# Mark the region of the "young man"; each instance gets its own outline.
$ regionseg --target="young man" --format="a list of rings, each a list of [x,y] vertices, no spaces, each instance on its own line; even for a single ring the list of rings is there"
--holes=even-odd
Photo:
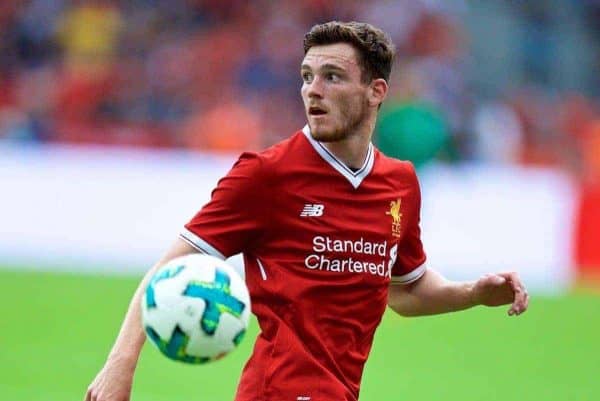
[[[416,174],[410,163],[387,158],[372,146],[371,139],[379,107],[386,95],[393,56],[393,46],[383,32],[367,24],[331,22],[313,27],[304,40],[305,56],[301,66],[302,92],[308,125],[288,139],[258,154],[245,153],[219,183],[210,200],[187,225],[169,252],[147,274],[133,297],[122,327],[106,363],[86,392],[86,401],[121,401],[129,398],[135,366],[145,337],[140,324],[140,297],[149,278],[157,268],[173,257],[194,252],[204,252],[224,258],[242,252],[244,256],[246,279],[261,330],[240,381],[236,401],[354,401],[358,399],[362,370],[370,350],[374,334],[387,304],[400,315],[415,316],[457,311],[478,305],[494,306],[512,303],[508,315],[518,315],[526,310],[529,297],[516,273],[489,274],[473,282],[450,282],[426,266],[419,228],[420,194]]]

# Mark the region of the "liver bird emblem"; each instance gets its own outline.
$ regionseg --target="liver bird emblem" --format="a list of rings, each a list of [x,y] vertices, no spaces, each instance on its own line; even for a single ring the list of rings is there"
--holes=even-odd
[[[389,212],[386,212],[387,215],[391,215],[394,224],[400,224],[400,222],[402,215],[400,211],[401,201],[401,199],[397,199],[399,200],[394,200],[390,202],[390,208]]]

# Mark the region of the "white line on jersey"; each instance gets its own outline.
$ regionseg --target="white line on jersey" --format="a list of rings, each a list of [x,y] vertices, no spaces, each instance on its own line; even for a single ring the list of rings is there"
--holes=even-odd
[[[300,214],[300,217],[319,217],[323,215],[324,209],[324,205],[320,204],[305,204]]]
[[[260,260],[258,258],[256,259],[260,270],[261,276],[263,280],[263,281],[267,280],[266,272]]]
[[[309,396],[299,396],[295,399],[298,401],[310,401],[311,397]]]

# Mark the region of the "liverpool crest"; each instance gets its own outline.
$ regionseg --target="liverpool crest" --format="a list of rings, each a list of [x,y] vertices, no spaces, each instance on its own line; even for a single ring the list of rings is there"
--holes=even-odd
[[[400,209],[401,207],[401,199],[390,201],[390,210],[386,214],[392,216],[392,235],[396,237],[400,237],[401,229],[401,222],[402,214]]]

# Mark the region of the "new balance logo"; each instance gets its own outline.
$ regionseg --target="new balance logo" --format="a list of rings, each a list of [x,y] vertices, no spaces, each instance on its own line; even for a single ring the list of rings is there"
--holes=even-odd
[[[324,207],[324,205],[320,204],[305,204],[304,208],[303,209],[300,214],[300,217],[318,217],[323,215]]]

